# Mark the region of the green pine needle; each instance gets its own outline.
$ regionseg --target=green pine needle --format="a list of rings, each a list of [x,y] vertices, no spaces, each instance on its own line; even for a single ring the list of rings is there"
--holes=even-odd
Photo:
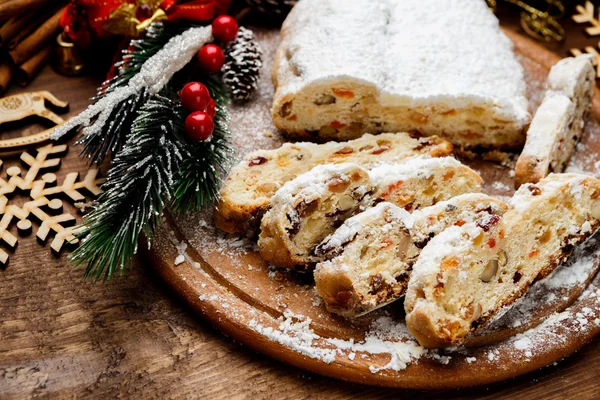
[[[150,238],[157,225],[164,208],[172,197],[173,176],[177,175],[181,161],[190,157],[186,148],[191,145],[184,136],[182,123],[186,114],[181,105],[163,94],[150,98],[141,108],[131,128],[131,134],[114,159],[112,168],[108,172],[103,194],[98,199],[99,204],[88,216],[84,222],[83,239],[81,244],[70,256],[70,260],[75,267],[86,265],[84,275],[96,281],[102,277],[106,280],[116,273],[122,274],[125,268],[129,266],[133,255],[137,253],[139,239],[142,232]]]
[[[177,212],[185,212],[191,210],[199,210],[206,205],[213,203],[218,196],[219,189],[222,183],[220,176],[226,172],[226,166],[231,162],[233,151],[230,146],[230,132],[227,125],[229,116],[225,106],[229,101],[228,93],[225,87],[218,81],[211,77],[203,77],[201,79],[208,88],[214,101],[217,105],[217,110],[214,120],[215,128],[210,141],[199,142],[194,150],[190,151],[190,157],[183,161],[173,187],[174,197],[170,207]]]
[[[85,266],[84,276],[96,281],[102,278],[104,282],[116,274],[122,275],[136,253],[141,234],[150,241],[166,206],[180,213],[198,210],[216,200],[223,175],[232,155],[229,141],[228,116],[226,105],[229,101],[228,92],[221,82],[209,76],[198,76],[192,64],[174,76],[170,83],[157,95],[150,96],[144,91],[122,101],[99,134],[82,139],[84,153],[94,162],[100,163],[111,151],[115,156],[103,187],[104,193],[98,198],[98,204],[84,221],[80,245],[70,256],[70,261],[75,268]],[[195,142],[185,134],[184,123],[188,113],[183,107],[175,90],[190,80],[190,72],[195,80],[203,82],[209,89],[217,107],[214,133],[209,141]],[[138,72],[144,62],[153,55],[172,37],[188,29],[190,25],[152,24],[147,38],[133,42],[134,49],[126,52],[116,77],[106,82],[99,90],[100,97],[125,84]]]
[[[97,90],[97,94],[92,100],[97,101],[118,88],[127,85],[130,79],[140,71],[144,63],[158,52],[173,37],[182,33],[186,30],[198,24],[188,22],[178,21],[177,23],[157,22],[150,25],[146,31],[144,38],[130,41],[129,49],[123,50],[122,60],[114,65],[118,72],[114,77],[104,82]],[[90,163],[100,165],[110,153],[117,153],[122,147],[130,133],[130,128],[137,114],[137,110],[149,99],[145,91],[132,96],[122,102],[120,107],[116,107],[108,120],[110,121],[102,131],[92,135],[86,135],[76,143],[83,145],[81,154],[89,159]]]

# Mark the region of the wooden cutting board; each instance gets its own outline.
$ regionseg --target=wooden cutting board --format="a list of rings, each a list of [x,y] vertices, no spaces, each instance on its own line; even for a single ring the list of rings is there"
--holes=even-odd
[[[142,246],[161,277],[195,310],[224,332],[261,353],[310,371],[345,380],[375,385],[408,388],[433,389],[471,386],[507,379],[542,367],[571,354],[593,338],[600,330],[600,300],[593,290],[600,290],[600,278],[593,279],[597,268],[590,268],[581,284],[558,289],[541,308],[521,306],[527,314],[519,320],[509,314],[498,326],[471,339],[471,343],[489,345],[453,352],[428,353],[417,360],[404,359],[408,351],[418,352],[402,332],[403,320],[401,302],[350,322],[328,313],[315,294],[310,276],[273,270],[261,259],[249,239],[223,235],[212,226],[211,211],[184,216],[166,215],[149,248]],[[240,154],[260,148],[278,147],[283,141],[273,126],[270,117],[270,106],[273,90],[269,80],[272,57],[278,41],[277,32],[257,30],[265,55],[266,66],[257,98],[248,105],[231,106],[233,141]],[[547,71],[558,60],[557,56],[528,39],[507,31],[513,41],[519,58],[524,67],[533,109],[539,104]],[[596,95],[581,146],[574,157],[572,168],[594,171],[594,161],[600,159],[600,95]],[[509,168],[494,163],[476,160],[466,162],[481,174],[485,182],[484,191],[492,195],[511,196],[513,184]],[[361,343],[375,334],[382,335],[382,324],[395,327],[396,333],[377,342],[379,347],[366,349]],[[541,284],[528,295],[531,304],[550,293]],[[534,328],[523,335],[517,335],[528,328]],[[586,294],[579,296],[589,283]]]

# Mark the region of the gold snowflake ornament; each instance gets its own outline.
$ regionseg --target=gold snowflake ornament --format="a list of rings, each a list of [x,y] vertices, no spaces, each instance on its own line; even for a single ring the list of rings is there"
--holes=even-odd
[[[76,219],[72,214],[63,212],[63,202],[58,196],[66,198],[76,205],[87,200],[82,193],[82,189],[95,197],[102,192],[99,186],[103,180],[97,179],[98,169],[89,169],[83,180],[78,180],[78,172],[68,173],[60,185],[55,174],[49,171],[58,168],[61,161],[59,157],[65,154],[67,150],[67,144],[57,145],[49,144],[37,149],[37,156],[33,156],[26,151],[21,154],[20,159],[29,168],[24,171],[18,166],[13,166],[6,169],[7,180],[0,178],[0,240],[11,248],[15,248],[18,242],[18,238],[8,230],[15,219],[18,232],[23,236],[29,234],[33,227],[32,220],[38,221],[39,226],[36,232],[36,236],[40,242],[45,243],[51,234],[55,234],[50,246],[53,252],[59,253],[65,243],[76,244],[78,240],[75,235],[80,228],[76,224]],[[10,199],[17,192],[27,193],[30,199],[21,206],[14,204]],[[0,263],[5,265],[9,259],[9,254],[0,248]],[[3,164],[0,159],[0,169]]]

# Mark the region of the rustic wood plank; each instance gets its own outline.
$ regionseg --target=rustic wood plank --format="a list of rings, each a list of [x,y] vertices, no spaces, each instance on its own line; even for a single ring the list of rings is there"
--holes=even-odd
[[[397,398],[434,399],[443,396],[449,399],[483,398],[488,399],[505,399],[517,397],[524,399],[594,398],[600,391],[600,341],[596,339],[579,352],[557,364],[517,379],[480,388],[440,392],[425,392],[386,390],[342,382],[314,375],[285,365],[252,351],[224,336],[190,311],[146,266],[147,261],[137,260],[129,274],[104,285],[82,282],[78,272],[65,266],[66,257],[54,258],[47,247],[41,247],[32,236],[22,239],[8,267],[0,272],[0,398],[23,398],[37,396],[51,398],[91,397],[96,398],[272,398],[290,399],[305,398],[369,398],[380,399]],[[99,77],[61,78],[47,68],[26,90],[46,89],[71,103],[70,116],[85,108]],[[72,149],[63,162],[62,173],[72,169],[85,170],[85,164],[76,158],[76,149]],[[580,37],[580,41],[559,49],[560,55],[566,55],[566,48],[594,44],[597,40],[584,38],[578,27],[573,27],[567,35]],[[38,125],[24,129],[29,133],[42,129]]]

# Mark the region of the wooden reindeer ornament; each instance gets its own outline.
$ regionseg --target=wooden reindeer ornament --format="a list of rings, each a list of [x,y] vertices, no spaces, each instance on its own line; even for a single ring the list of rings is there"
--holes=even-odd
[[[18,94],[1,98],[0,101],[0,124],[3,123],[17,121],[27,117],[36,115],[52,122],[58,125],[65,123],[63,119],[52,111],[46,108],[46,101],[59,108],[64,109],[68,108],[68,102],[62,101],[58,99],[48,91],[38,91]],[[42,142],[49,140],[54,127],[30,136],[3,140],[0,140],[0,149],[14,148]]]

